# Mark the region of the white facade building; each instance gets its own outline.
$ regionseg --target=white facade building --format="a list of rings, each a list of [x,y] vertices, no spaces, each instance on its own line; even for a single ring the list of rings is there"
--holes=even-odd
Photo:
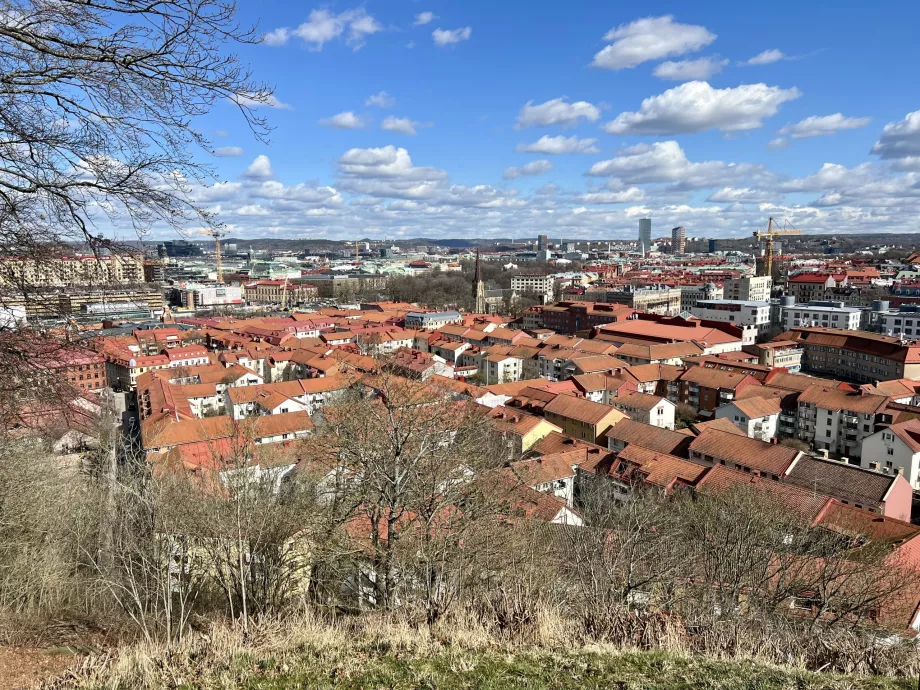
[[[743,329],[743,336],[742,345],[754,344],[759,336],[764,335],[771,328],[771,306],[769,302],[717,299],[713,300],[701,300],[691,310],[692,314],[701,319],[730,323]]]
[[[866,310],[854,307],[844,307],[842,302],[824,301],[813,301],[807,303],[781,306],[781,322],[785,331],[795,327],[818,327],[849,330],[860,330]]]
[[[552,301],[554,294],[554,288],[555,280],[553,276],[541,274],[519,274],[512,277],[511,284],[511,290],[516,294],[532,294],[542,296],[544,302]]]
[[[920,337],[920,307],[913,305],[902,305],[899,309],[876,312],[873,316],[876,324],[876,330],[885,335],[903,336],[907,339],[914,339]]]
[[[728,300],[755,301],[759,302],[764,301],[769,301],[771,295],[772,283],[772,278],[767,276],[749,276],[736,279],[729,279],[724,282],[723,297]]]
[[[862,440],[862,458],[869,462],[869,468],[888,473],[901,472],[915,490],[920,489],[920,422],[911,419],[911,421],[899,423],[870,435]]]

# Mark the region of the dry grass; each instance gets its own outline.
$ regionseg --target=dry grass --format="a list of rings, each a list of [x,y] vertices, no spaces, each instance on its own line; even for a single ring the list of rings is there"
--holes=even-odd
[[[570,621],[550,610],[541,610],[523,640],[499,637],[480,617],[466,615],[444,620],[429,630],[399,619],[376,616],[325,620],[306,611],[283,620],[265,619],[254,625],[246,637],[238,626],[215,624],[205,633],[194,634],[183,644],[170,649],[142,644],[87,658],[80,668],[44,685],[45,690],[190,688],[262,688],[345,687],[357,689],[384,687],[554,687],[769,688],[873,688],[878,690],[913,687],[912,683],[886,678],[867,678],[809,674],[801,668],[773,666],[748,659],[720,660],[692,654],[678,637],[669,651],[640,651],[583,639]]]

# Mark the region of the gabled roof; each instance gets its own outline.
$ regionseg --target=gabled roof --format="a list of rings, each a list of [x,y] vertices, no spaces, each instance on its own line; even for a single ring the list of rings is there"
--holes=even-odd
[[[852,503],[873,506],[883,503],[892,485],[900,476],[884,474],[839,461],[822,459],[803,455],[784,479],[785,482],[791,483],[806,489],[819,492]]]
[[[742,373],[735,373],[699,366],[691,366],[680,377],[680,382],[691,382],[707,388],[725,390],[735,390],[740,384],[748,384],[759,385],[758,381],[752,377]]]
[[[750,419],[756,419],[779,414],[782,410],[781,400],[776,397],[751,397],[745,399],[735,400],[732,404]]]
[[[537,458],[511,463],[510,467],[513,473],[526,485],[532,487],[536,485],[574,477],[575,473],[573,467],[581,463],[585,457],[584,451],[575,450],[564,453],[544,455]]]
[[[697,491],[704,493],[711,492],[715,493],[737,487],[749,486],[763,493],[765,497],[776,502],[779,506],[810,522],[820,515],[823,510],[833,502],[828,496],[793,485],[754,475],[719,465],[714,465],[697,484]]]
[[[665,398],[659,396],[628,390],[619,393],[610,403],[615,406],[621,404],[639,410],[650,411],[658,406]]]
[[[512,433],[520,436],[524,436],[543,424],[547,425],[554,431],[563,431],[557,426],[552,424],[543,418],[532,415],[517,409],[508,408],[503,406],[497,406],[486,411],[494,427],[501,433]]]
[[[910,420],[890,425],[887,430],[893,433],[907,445],[914,454],[920,452],[920,420],[916,419],[910,419]]]
[[[694,422],[691,426],[692,430],[698,435],[702,434],[707,429],[716,429],[728,433],[741,436],[746,436],[746,433],[728,419],[726,418],[718,418],[707,421]]]
[[[800,394],[798,399],[799,403],[805,403],[812,404],[822,409],[829,410],[848,410],[859,413],[868,414],[874,414],[884,409],[890,399],[884,395],[876,395],[866,392],[853,392],[821,385],[812,385]]]
[[[614,469],[624,471],[622,463],[626,462],[630,466],[629,474],[640,474],[646,483],[669,490],[677,483],[687,485],[694,485],[707,471],[706,467],[688,460],[672,455],[655,451],[635,444],[629,444],[617,457]]]
[[[768,474],[782,477],[788,472],[801,454],[798,450],[777,444],[768,443],[747,437],[725,432],[712,428],[707,428],[690,445],[690,451],[719,460],[724,460]]]
[[[655,451],[684,457],[693,437],[680,432],[662,428],[629,419],[623,419],[605,433],[608,438],[625,443],[627,445],[636,444]]]
[[[823,527],[850,536],[864,536],[877,543],[886,543],[894,547],[898,547],[920,536],[920,526],[885,516],[852,506],[833,502],[824,513],[817,523]]]
[[[594,425],[604,420],[612,417],[614,424],[627,417],[622,412],[610,406],[584,399],[568,395],[558,395],[544,406],[544,413],[556,415],[560,417],[582,421]]]

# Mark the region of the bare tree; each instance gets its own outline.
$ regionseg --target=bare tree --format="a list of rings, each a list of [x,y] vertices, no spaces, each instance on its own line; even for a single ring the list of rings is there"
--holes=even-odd
[[[350,512],[345,524],[365,555],[357,581],[363,600],[383,609],[393,609],[401,602],[420,602],[430,623],[439,617],[453,601],[460,583],[459,575],[474,543],[473,526],[494,517],[499,506],[490,490],[497,488],[484,478],[502,462],[494,454],[490,424],[475,405],[451,401],[447,395],[420,382],[396,375],[384,368],[368,385],[355,387],[345,399],[324,409],[326,438],[333,439],[335,457],[352,478],[344,487],[343,509]]]

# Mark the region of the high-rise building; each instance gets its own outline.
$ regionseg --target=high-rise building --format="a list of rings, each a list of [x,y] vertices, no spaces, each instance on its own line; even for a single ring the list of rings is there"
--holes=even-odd
[[[686,240],[685,229],[683,226],[679,226],[672,229],[672,254],[681,254],[685,253],[686,247]]]
[[[542,251],[548,249],[548,235],[544,234],[537,235],[537,250]]]
[[[638,245],[639,251],[644,254],[650,251],[652,243],[651,241],[652,223],[651,218],[644,218],[639,220]]]
[[[708,253],[714,253],[719,251],[719,239],[708,239]]]

